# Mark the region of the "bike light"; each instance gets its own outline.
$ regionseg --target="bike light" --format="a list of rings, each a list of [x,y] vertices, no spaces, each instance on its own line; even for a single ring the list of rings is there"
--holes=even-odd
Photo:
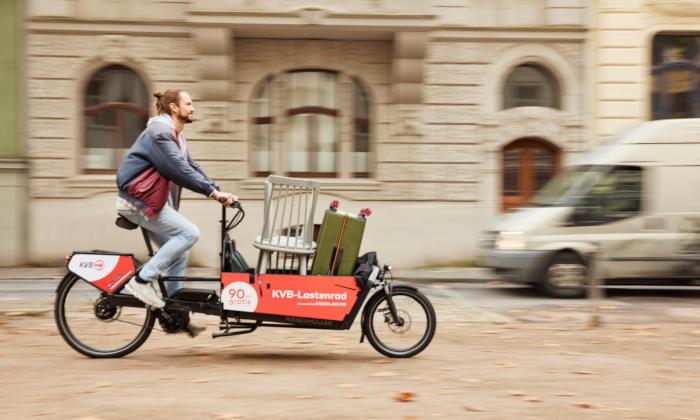
[[[525,244],[524,233],[519,231],[504,231],[499,234],[498,238],[495,242],[495,248],[501,250],[520,250],[525,248]]]

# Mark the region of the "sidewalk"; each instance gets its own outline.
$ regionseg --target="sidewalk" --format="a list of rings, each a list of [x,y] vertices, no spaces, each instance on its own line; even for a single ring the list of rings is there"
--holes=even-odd
[[[399,280],[410,280],[416,282],[475,282],[480,283],[498,279],[487,270],[486,268],[474,268],[445,268],[423,269],[396,269],[392,271],[394,279]],[[64,265],[59,267],[12,267],[0,268],[0,280],[15,279],[61,279],[66,272]],[[214,268],[192,267],[187,270],[189,275],[195,277],[218,277],[218,270]]]

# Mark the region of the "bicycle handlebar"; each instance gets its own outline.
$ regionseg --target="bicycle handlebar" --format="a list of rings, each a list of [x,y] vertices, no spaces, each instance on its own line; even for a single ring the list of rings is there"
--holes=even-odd
[[[233,201],[231,207],[231,208],[235,208],[242,209],[242,208],[239,201]],[[217,201],[222,204],[224,204],[227,200],[227,198],[225,197],[219,197]]]

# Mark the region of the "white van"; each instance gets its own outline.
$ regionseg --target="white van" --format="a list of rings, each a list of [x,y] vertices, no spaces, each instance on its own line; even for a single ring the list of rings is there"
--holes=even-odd
[[[700,256],[700,119],[675,119],[647,122],[597,148],[554,178],[533,197],[528,207],[503,214],[492,229],[484,233],[480,243],[487,264],[502,279],[536,285],[549,295],[557,297],[578,297],[584,295],[589,257],[593,251],[597,251],[595,273],[603,278],[620,280],[663,279],[682,279],[686,281],[700,278],[700,262],[671,260],[679,256]]]

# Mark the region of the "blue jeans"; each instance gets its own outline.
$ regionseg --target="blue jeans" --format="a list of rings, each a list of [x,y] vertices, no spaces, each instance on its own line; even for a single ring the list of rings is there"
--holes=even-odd
[[[167,204],[153,220],[146,220],[141,212],[133,210],[120,210],[118,213],[149,231],[150,236],[159,247],[157,253],[146,263],[142,267],[138,276],[145,281],[156,281],[161,275],[166,276],[181,277],[185,276],[188,257],[187,251],[196,243],[200,234],[198,227]],[[169,296],[182,287],[182,281],[175,282],[165,282],[167,292]]]

